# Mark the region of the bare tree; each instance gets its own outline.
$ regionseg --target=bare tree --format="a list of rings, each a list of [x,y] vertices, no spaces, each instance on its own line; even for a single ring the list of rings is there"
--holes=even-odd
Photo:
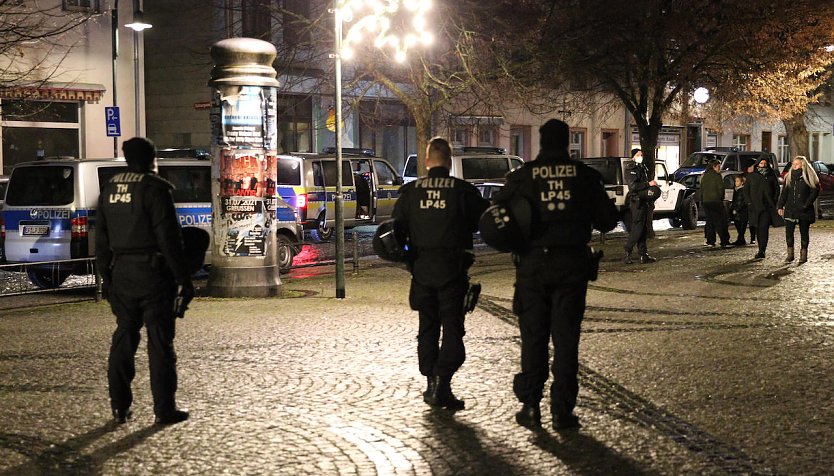
[[[813,18],[830,14],[830,6],[811,0],[695,0],[688,1],[657,0],[544,0],[538,5],[546,20],[542,25],[538,56],[541,60],[540,81],[558,84],[568,81],[576,89],[610,91],[618,97],[632,116],[640,133],[641,148],[650,151],[655,150],[664,115],[698,86],[707,86],[721,94],[756,77],[761,77],[775,65],[788,64],[797,52],[816,51],[817,41],[804,45],[799,39],[818,35],[817,40],[824,41],[832,35],[832,30],[826,31],[822,21],[801,21],[802,16],[814,12]],[[654,161],[654,154],[648,154],[648,161]],[[785,17],[798,20],[785,23]]]

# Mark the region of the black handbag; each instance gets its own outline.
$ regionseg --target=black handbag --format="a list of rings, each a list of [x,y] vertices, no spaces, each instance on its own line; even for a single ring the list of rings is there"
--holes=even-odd
[[[771,227],[785,227],[785,221],[783,217],[779,215],[776,208],[770,208],[771,220]]]

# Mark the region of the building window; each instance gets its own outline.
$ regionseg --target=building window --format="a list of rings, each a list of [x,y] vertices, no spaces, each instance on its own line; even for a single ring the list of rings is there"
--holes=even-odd
[[[100,7],[99,0],[63,0],[62,5],[64,11],[70,11],[89,12],[96,13],[100,12]]]
[[[786,163],[790,161],[790,149],[789,144],[785,135],[779,135],[777,142],[777,149],[778,159],[779,163]]]
[[[750,135],[733,135],[733,146],[737,148],[740,151],[746,151],[749,149],[750,139]]]
[[[718,134],[714,132],[708,132],[706,138],[706,144],[705,149],[714,148],[718,146]]]
[[[466,127],[453,127],[450,134],[452,147],[465,147],[469,145],[469,129]]]
[[[478,134],[478,146],[496,146],[496,129],[493,127],[479,127]]]
[[[585,156],[585,130],[571,129],[570,136],[569,153],[572,159],[579,160]]]
[[[294,46],[310,43],[310,6],[311,2],[308,0],[284,0],[282,13],[283,17],[282,33],[284,42],[289,46]]]
[[[510,153],[518,156],[526,160],[531,160],[531,139],[531,126],[512,126],[510,130]]]
[[[312,103],[309,97],[286,95],[279,95],[277,102],[278,113],[277,118],[278,140],[278,153],[297,152],[312,152]]]
[[[255,38],[269,41],[271,38],[271,19],[270,0],[242,0],[241,9],[241,31],[243,37]]]
[[[810,160],[813,162],[819,160],[820,140],[820,133],[812,133],[810,139]]]
[[[12,167],[18,163],[52,157],[80,157],[79,114],[79,103],[75,102],[12,100],[3,100],[0,106],[0,123],[2,123],[2,156],[3,174],[10,174]]]

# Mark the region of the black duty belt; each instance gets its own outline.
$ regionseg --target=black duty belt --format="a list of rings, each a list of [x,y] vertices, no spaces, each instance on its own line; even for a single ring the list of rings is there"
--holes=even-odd
[[[134,262],[150,262],[159,252],[129,252],[127,253],[114,253],[115,260],[119,261]]]

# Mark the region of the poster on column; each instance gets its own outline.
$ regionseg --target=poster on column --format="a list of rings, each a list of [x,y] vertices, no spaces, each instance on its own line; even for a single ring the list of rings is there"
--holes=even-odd
[[[221,251],[228,256],[254,256],[263,257],[266,253],[266,242],[272,227],[272,214],[268,212],[268,208],[264,195],[266,187],[266,161],[262,153],[249,151],[245,152],[230,150],[224,150],[221,156],[220,167],[221,185],[220,202],[220,223],[224,229],[225,243]]]
[[[265,109],[267,102],[275,93],[269,89],[256,86],[226,86],[219,94],[222,134],[222,141],[222,145],[239,148],[254,148],[259,149],[264,147],[264,123],[267,118]]]

